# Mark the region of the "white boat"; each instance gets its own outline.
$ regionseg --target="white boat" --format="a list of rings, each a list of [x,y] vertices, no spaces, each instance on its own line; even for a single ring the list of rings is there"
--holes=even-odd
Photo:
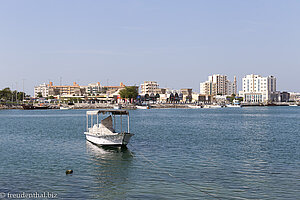
[[[139,109],[150,109],[150,106],[140,106],[136,105],[136,108]]]
[[[211,105],[210,108],[222,108],[222,106],[220,105]]]
[[[288,106],[299,106],[296,104],[291,104]]]
[[[130,139],[134,134],[130,133],[129,128],[129,112],[125,110],[98,110],[94,111],[86,111],[87,122],[86,127],[87,131],[83,133],[86,135],[86,139],[91,142],[97,145],[106,146],[125,146],[129,143]],[[122,116],[127,114],[127,133],[123,128],[123,124]],[[115,120],[116,115],[120,117],[120,129],[118,133],[116,130],[116,118]],[[99,115],[101,119],[102,115],[107,117],[101,120],[101,123],[99,123]]]
[[[113,107],[113,108],[117,110],[122,109],[122,105],[120,104],[116,105]]]
[[[188,105],[189,108],[194,109],[199,109],[203,107],[200,105]]]
[[[72,108],[67,106],[66,106],[62,106],[61,105],[60,110],[68,110]]]
[[[240,108],[241,106],[242,105],[234,104],[230,104],[226,105],[226,107],[231,108]]]

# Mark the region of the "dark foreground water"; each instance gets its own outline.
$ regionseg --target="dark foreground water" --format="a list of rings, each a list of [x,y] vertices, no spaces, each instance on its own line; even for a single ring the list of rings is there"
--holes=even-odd
[[[85,110],[55,110],[35,111],[13,110],[0,110],[0,198],[9,194],[31,193],[48,194],[55,194],[58,199],[237,199],[299,199],[300,193],[300,107],[282,107],[256,108],[190,109],[141,110],[130,111],[131,117],[131,130],[135,135],[127,149],[103,149],[86,142],[83,132],[85,128]],[[65,174],[66,169],[73,169],[74,173],[70,176]]]

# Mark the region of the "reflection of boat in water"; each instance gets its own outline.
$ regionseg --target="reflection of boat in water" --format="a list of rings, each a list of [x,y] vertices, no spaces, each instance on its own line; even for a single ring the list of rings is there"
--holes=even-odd
[[[129,143],[130,139],[134,134],[130,133],[129,130],[129,112],[125,110],[97,110],[95,111],[88,111],[86,112],[87,116],[87,131],[83,133],[86,135],[86,139],[91,142],[98,145],[115,146],[125,146]],[[116,115],[120,116],[120,131],[116,133],[116,121],[115,117]],[[126,133],[123,129],[123,122],[122,117],[123,115],[127,116],[127,121],[128,125],[127,126],[127,131]],[[99,125],[99,115],[101,114],[106,115],[108,114],[109,116],[101,120],[101,122]]]
[[[136,170],[132,167],[132,163],[134,155],[132,153],[127,147],[118,147],[98,146],[86,140],[86,156],[87,162],[86,169],[88,173],[88,176],[92,178],[91,182],[87,182],[86,188],[87,187],[95,188],[98,193],[99,191],[99,196],[95,196],[94,198],[84,198],[87,199],[103,199],[104,196],[106,200],[107,199],[127,199],[131,192],[131,191],[123,187],[131,183],[129,179],[136,175]]]
[[[126,156],[128,157],[132,157],[132,154],[129,149],[125,146],[100,146],[95,144],[88,141],[86,141],[87,152],[96,157],[105,158],[112,156],[119,156],[118,153],[122,153]]]

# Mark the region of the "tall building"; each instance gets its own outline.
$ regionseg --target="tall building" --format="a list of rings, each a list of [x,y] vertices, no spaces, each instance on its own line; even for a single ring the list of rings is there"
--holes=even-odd
[[[226,75],[215,74],[213,75],[208,77],[209,80],[200,84],[200,94],[207,95],[227,95],[236,94],[236,76],[234,82],[232,82],[228,80]]]
[[[34,97],[36,98],[41,94],[42,97],[47,97],[49,93],[49,85],[45,83],[41,84],[39,86],[35,86],[34,89]]]
[[[252,74],[250,75],[246,75],[242,80],[242,91],[240,91],[239,95],[243,97],[243,101],[246,102],[251,103],[255,103],[268,102],[277,101],[278,97],[278,92],[276,92],[276,78],[273,76],[263,77],[259,75],[256,75]]]
[[[144,81],[143,85],[142,83],[141,86],[141,94],[149,94],[153,93],[154,94],[159,93],[160,90],[159,87],[158,83],[155,81]]]
[[[216,95],[217,93],[216,87],[216,83],[210,82],[211,81],[208,81],[200,83],[200,94],[207,95]]]

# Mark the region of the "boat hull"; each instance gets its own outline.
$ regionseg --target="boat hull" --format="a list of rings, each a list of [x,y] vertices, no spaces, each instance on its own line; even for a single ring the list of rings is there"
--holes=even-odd
[[[92,134],[85,132],[86,138],[89,141],[95,144],[103,146],[125,146],[129,143],[130,139],[134,134],[128,133],[120,133],[115,135],[111,135],[101,136]]]

